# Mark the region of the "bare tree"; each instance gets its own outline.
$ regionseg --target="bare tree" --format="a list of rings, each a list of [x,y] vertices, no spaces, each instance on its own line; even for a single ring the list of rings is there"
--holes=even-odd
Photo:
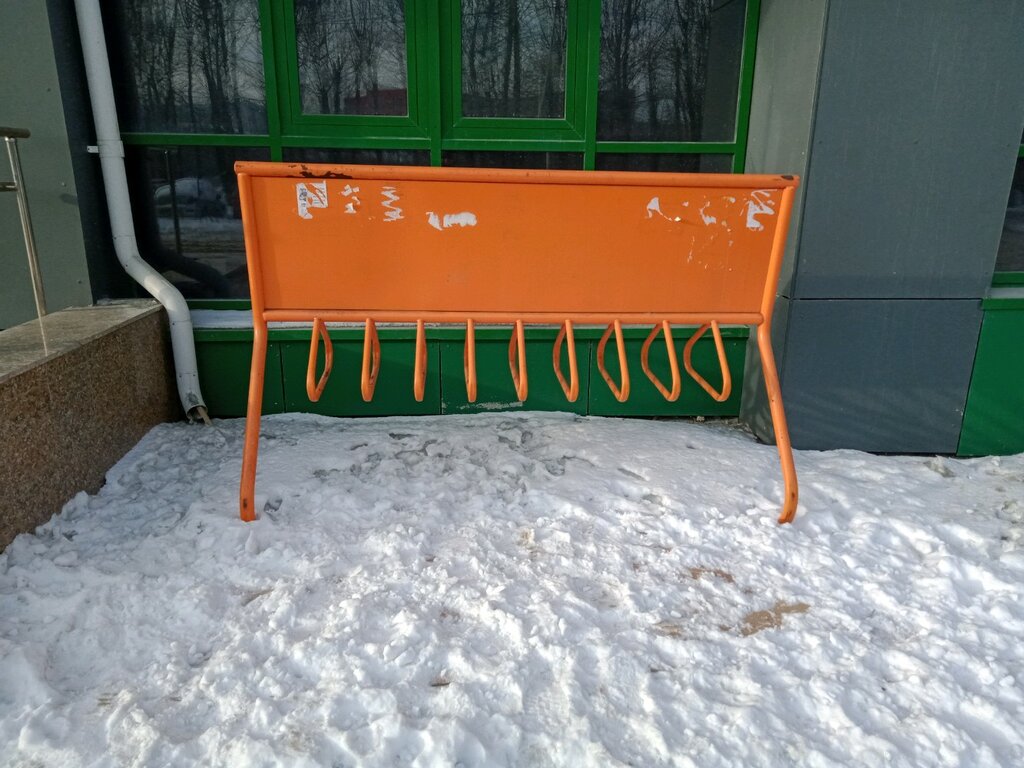
[[[605,0],[602,6],[601,99],[601,134],[624,139],[684,139],[700,138],[704,97],[706,89],[711,0]]]

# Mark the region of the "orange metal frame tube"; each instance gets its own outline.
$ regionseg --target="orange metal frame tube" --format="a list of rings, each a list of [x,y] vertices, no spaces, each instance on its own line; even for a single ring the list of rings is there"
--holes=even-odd
[[[446,323],[461,324],[466,321],[466,310],[448,310],[417,311],[399,310],[387,310],[367,306],[362,308],[340,309],[325,308],[307,309],[269,309],[261,313],[267,322],[312,322],[315,316],[326,322],[363,322],[367,316],[373,316],[378,323],[415,323],[420,320],[429,323]],[[701,325],[715,320],[721,324],[757,325],[765,321],[761,312],[743,312],[729,311],[718,313],[615,312],[616,316],[622,324],[650,325],[667,321],[676,325]],[[514,324],[517,320],[527,324],[562,325],[568,317],[575,323],[601,325],[608,325],[609,313],[573,312],[521,312],[473,311],[475,322],[499,324]]]
[[[375,323],[370,317],[365,320],[363,353],[361,375],[361,396],[365,402],[370,402],[373,396],[380,369],[381,356],[380,345]]]
[[[416,325],[415,355],[414,374],[414,397],[417,402],[422,402],[424,398],[426,379],[427,357],[424,323],[423,319],[418,319]]]
[[[517,396],[520,401],[526,401],[528,394],[528,384],[524,325],[522,320],[515,320],[513,333],[510,339],[508,353],[510,370]]]
[[[475,344],[475,321],[469,318],[466,322],[466,334],[463,359],[464,365],[464,375],[466,384],[467,400],[471,403],[476,402],[477,396],[476,349]]]
[[[255,500],[255,484],[267,348],[267,322],[265,318],[261,292],[262,278],[259,254],[258,241],[251,226],[244,226],[243,230],[247,256],[253,316],[253,351],[251,361],[249,386],[239,499],[240,517],[243,521],[250,522],[256,519]],[[242,172],[239,176],[240,206],[246,221],[252,222],[254,218],[250,176]]]
[[[771,418],[784,481],[784,494],[783,505],[778,520],[780,524],[792,522],[796,512],[799,497],[798,482],[782,399],[780,386],[771,343],[771,323],[776,297],[776,289],[781,268],[785,243],[789,225],[795,191],[795,187],[787,187],[783,192],[772,248],[767,279],[762,300],[761,313],[764,319],[757,327],[757,339]]]

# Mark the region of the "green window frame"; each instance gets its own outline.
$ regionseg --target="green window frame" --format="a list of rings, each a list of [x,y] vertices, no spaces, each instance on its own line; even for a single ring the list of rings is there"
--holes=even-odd
[[[433,167],[449,163],[499,163],[501,158],[475,156],[469,153],[500,153],[516,164],[535,156],[540,167],[579,167],[585,170],[608,167],[695,169],[740,173],[745,170],[752,83],[761,0],[723,0],[744,4],[733,138],[729,141],[598,141],[598,101],[600,81],[602,0],[566,0],[565,113],[559,118],[486,117],[462,116],[462,53],[460,0],[404,0],[408,114],[402,115],[302,114],[295,20],[295,0],[254,0],[259,22],[267,133],[122,132],[126,145],[159,148],[185,147],[208,148],[230,147],[265,149],[271,161],[281,161],[301,150],[407,150],[421,152]],[[194,300],[227,309],[248,306],[247,298]]]
[[[565,118],[495,118],[461,116],[461,17],[458,0],[405,0],[409,114],[405,116],[304,115],[301,109],[294,23],[294,0],[258,0],[262,47],[268,130],[266,134],[160,133],[124,132],[123,139],[127,144],[161,146],[228,146],[267,147],[272,160],[281,160],[284,148],[429,150],[431,165],[440,166],[445,151],[569,152],[582,154],[582,168],[593,170],[600,154],[681,154],[730,156],[731,172],[744,172],[760,0],[746,0],[734,137],[732,141],[597,141],[597,114],[601,0],[568,2]]]
[[[406,58],[408,73],[407,114],[403,116],[383,115],[311,115],[303,113],[301,101],[294,0],[283,0],[273,4],[271,22],[271,46],[278,65],[274,70],[282,75],[274,78],[277,94],[276,102],[280,110],[280,128],[282,136],[329,137],[346,134],[378,140],[398,139],[404,148],[426,148],[429,134],[424,121],[429,110],[429,94],[418,84],[428,79],[424,74],[429,68],[431,51],[427,43],[430,37],[424,3],[418,0],[404,0],[406,26]],[[266,40],[263,54],[267,55]]]
[[[588,48],[586,36],[590,2],[567,2],[567,39],[564,112],[564,118],[467,117],[462,115],[462,23],[459,0],[444,0],[440,4],[440,35],[439,46],[442,53],[442,74],[438,96],[442,107],[442,149],[450,150],[494,149],[493,145],[483,146],[478,141],[513,141],[530,142],[533,148],[545,147],[544,151],[583,152],[586,129],[587,102]]]

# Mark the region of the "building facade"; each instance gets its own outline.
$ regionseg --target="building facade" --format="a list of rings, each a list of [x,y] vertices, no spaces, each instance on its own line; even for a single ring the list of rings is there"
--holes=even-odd
[[[803,178],[777,303],[774,341],[794,445],[799,448],[856,448],[873,451],[973,454],[1024,450],[1024,83],[1024,0],[488,0],[115,0],[102,4],[140,250],[200,310],[245,310],[247,283],[233,164],[237,160],[709,172],[797,173]],[[0,11],[0,122],[33,130],[22,151],[47,294],[59,307],[136,293],[113,257],[100,180],[72,1],[8,2]],[[742,390],[722,406],[693,391],[671,406],[639,392],[625,407],[595,386],[578,407],[584,412],[635,415],[741,415],[761,438],[771,439],[754,344],[739,328],[728,337],[730,361],[744,370]],[[196,334],[204,391],[215,415],[238,415],[244,402],[249,338],[244,328],[198,328]],[[425,405],[385,381],[372,408],[360,403],[354,382],[317,405],[326,413],[356,414],[467,410],[446,385],[447,369],[461,377],[461,347],[454,333],[431,340],[440,376]],[[10,246],[1,253],[0,328],[34,315],[14,205],[0,206],[0,233]],[[280,387],[268,386],[268,411],[309,408],[295,383],[303,373],[306,335],[277,330],[269,358]],[[411,339],[398,328],[385,345],[384,365],[409,365]],[[567,407],[553,379],[539,384],[525,407]],[[504,332],[495,332],[479,363],[502,377]],[[358,338],[338,331],[339,355],[358,355]],[[490,401],[511,400],[504,381]],[[550,367],[547,344],[537,365]]]

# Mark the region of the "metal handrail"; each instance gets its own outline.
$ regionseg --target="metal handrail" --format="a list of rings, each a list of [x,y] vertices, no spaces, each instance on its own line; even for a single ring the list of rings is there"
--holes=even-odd
[[[17,139],[26,139],[30,137],[30,130],[0,126],[0,137],[5,143],[12,174],[12,181],[0,183],[0,192],[8,192],[12,191],[16,193],[21,224],[27,253],[37,315],[41,319],[47,312],[43,287],[30,215],[17,143]]]

